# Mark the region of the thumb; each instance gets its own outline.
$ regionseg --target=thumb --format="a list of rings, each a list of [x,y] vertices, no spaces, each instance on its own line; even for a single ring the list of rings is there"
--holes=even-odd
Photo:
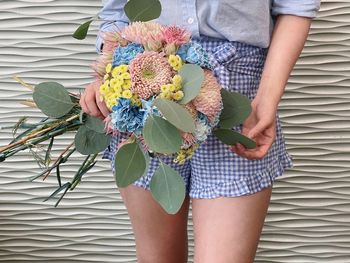
[[[267,128],[268,124],[265,122],[260,120],[249,132],[247,136],[248,137],[251,139],[255,137],[260,133],[261,133]]]

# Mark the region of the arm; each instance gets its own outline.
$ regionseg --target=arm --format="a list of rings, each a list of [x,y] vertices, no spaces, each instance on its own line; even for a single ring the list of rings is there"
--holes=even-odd
[[[103,2],[103,7],[99,13],[99,17],[102,21],[99,26],[99,32],[97,36],[96,43],[96,49],[99,54],[102,50],[103,40],[99,33],[106,31],[117,31],[129,23],[123,9],[126,2],[126,0],[107,0]],[[100,79],[96,79],[95,81],[86,86],[84,92],[81,94],[79,102],[84,112],[92,116],[100,117],[101,118],[105,118],[109,115],[109,111],[104,102],[100,100],[99,88],[102,83]]]
[[[276,134],[276,112],[290,74],[303,48],[308,35],[311,19],[307,17],[296,16],[292,15],[280,15],[277,19],[272,36],[260,83],[257,94],[252,103],[252,112],[243,125],[242,133],[257,141],[257,147],[250,150],[241,145],[233,146],[231,150],[248,159],[259,159],[264,157],[275,140]]]
[[[128,25],[129,21],[124,11],[124,6],[127,1],[125,0],[103,0],[103,6],[99,14],[99,18],[102,20],[99,26],[99,33],[96,40],[96,48],[97,52],[101,52],[103,43],[102,37],[100,36],[100,32],[113,31],[120,31],[124,26]]]

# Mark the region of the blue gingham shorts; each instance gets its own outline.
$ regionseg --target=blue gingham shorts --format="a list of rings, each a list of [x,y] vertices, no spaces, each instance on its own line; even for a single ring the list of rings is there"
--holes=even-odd
[[[214,136],[210,134],[205,142],[198,148],[192,158],[181,165],[174,163],[172,157],[161,157],[162,161],[169,165],[179,172],[185,181],[186,192],[192,198],[203,198],[232,197],[252,194],[272,185],[276,177],[281,176],[286,168],[293,168],[292,158],[286,150],[283,134],[278,113],[276,113],[276,139],[264,158],[257,160],[249,160],[236,154]],[[202,36],[196,39],[211,56],[214,64],[214,72],[222,87],[231,91],[235,91],[247,96],[251,100],[255,97],[259,84],[263,67],[266,57],[267,49],[246,44]],[[148,173],[132,184],[150,190],[150,181],[153,174],[159,164],[159,160],[155,158],[150,158]],[[111,165],[114,175],[114,157],[117,146],[121,140],[125,139],[125,135],[121,134],[113,137],[111,143],[104,152],[102,158],[111,160]],[[234,130],[241,132],[242,125],[237,125]]]

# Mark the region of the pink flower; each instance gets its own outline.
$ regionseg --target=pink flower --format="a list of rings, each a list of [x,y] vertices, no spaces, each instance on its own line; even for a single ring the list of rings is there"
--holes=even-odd
[[[204,70],[205,78],[203,82],[202,87],[199,93],[196,98],[192,100],[193,105],[195,106],[197,110],[208,116],[209,122],[213,122],[218,113],[221,111],[222,103],[221,92],[220,94],[221,87],[217,81],[211,70]]]
[[[143,99],[147,99],[155,93],[159,93],[162,85],[171,83],[173,77],[175,73],[165,58],[162,53],[158,53],[153,51],[147,51],[138,54],[131,62],[129,66],[129,70],[131,75],[132,85],[131,91],[137,94]]]
[[[122,37],[126,39],[131,42],[135,43],[142,44],[146,50],[157,51],[162,47],[162,44],[160,36],[163,27],[160,24],[152,22],[134,22],[123,29],[122,34],[121,32]]]
[[[109,53],[114,51],[116,47],[121,46],[119,45],[123,46],[127,45],[127,40],[123,39],[118,32],[111,32],[105,31],[107,32],[102,32],[101,35],[104,44],[103,45],[102,53]]]
[[[163,27],[161,34],[162,40],[167,44],[174,44],[178,46],[189,42],[190,38],[190,33],[185,29],[180,28],[176,26],[169,26],[164,28]]]
[[[180,131],[183,141],[183,144],[186,145],[192,145],[196,142],[196,138],[195,137],[192,133],[184,132]]]

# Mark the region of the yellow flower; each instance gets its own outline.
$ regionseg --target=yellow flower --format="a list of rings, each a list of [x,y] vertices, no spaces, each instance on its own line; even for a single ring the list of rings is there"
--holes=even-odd
[[[182,82],[182,77],[179,75],[175,75],[172,80],[173,84],[176,86],[181,86]]]
[[[174,92],[176,90],[176,86],[173,84],[169,84],[167,85],[169,90],[169,91]]]
[[[130,73],[126,72],[125,72],[123,73],[122,73],[121,77],[125,80],[131,79]]]
[[[131,86],[131,81],[124,81],[123,85],[122,83],[122,88],[126,90],[130,89],[132,85]]]
[[[174,100],[178,100],[177,101],[181,100],[184,96],[184,95],[183,91],[180,90],[178,91],[172,94],[174,95],[172,96]]]
[[[122,64],[118,66],[120,69],[122,74],[123,73],[124,73],[128,71],[128,65],[124,64]]]
[[[174,55],[170,55],[168,59],[168,63],[172,66],[178,62],[178,60],[176,56]]]
[[[131,91],[129,90],[124,90],[122,93],[122,97],[123,97],[127,99],[128,99],[132,98],[132,94],[133,95]]]
[[[109,64],[108,63],[106,67],[105,70],[106,68],[106,73],[110,73],[112,69],[112,64],[110,63]]]
[[[113,67],[112,74],[113,78],[114,78],[122,73],[121,69],[119,67],[115,67],[114,69]]]
[[[173,65],[172,66],[174,70],[179,71],[180,70],[182,66],[181,62],[179,62]]]
[[[160,93],[160,98],[167,99],[169,99],[170,100],[172,96],[172,93],[168,91],[166,92],[164,92]]]
[[[109,91],[109,87],[104,84],[102,84],[99,89],[99,90],[101,94],[105,94]]]
[[[168,85],[165,85],[165,84],[161,86],[161,92],[164,93],[168,92],[169,90],[169,89]]]

